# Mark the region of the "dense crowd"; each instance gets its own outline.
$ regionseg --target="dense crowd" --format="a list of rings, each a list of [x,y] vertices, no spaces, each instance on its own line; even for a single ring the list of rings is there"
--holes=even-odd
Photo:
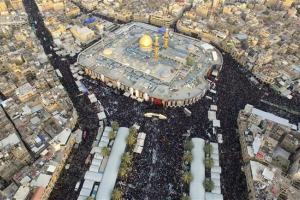
[[[251,104],[260,109],[288,118],[295,123],[298,116],[285,112],[261,102],[260,98],[265,97],[268,101],[280,104],[287,104],[288,100],[279,97],[265,87],[260,90],[247,79],[236,63],[228,54],[224,54],[224,66],[216,86],[217,94],[213,95],[213,100],[203,99],[187,108],[193,113],[191,117],[184,115],[183,108],[167,109],[155,107],[146,102],[140,103],[130,98],[124,97],[120,91],[107,87],[102,83],[84,76],[83,82],[90,92],[95,94],[104,106],[108,121],[117,121],[122,126],[130,127],[135,123],[141,126],[140,131],[145,132],[147,136],[142,154],[134,156],[131,173],[127,176],[129,185],[124,194],[124,199],[147,199],[151,200],[180,199],[183,193],[181,178],[184,166],[182,158],[183,154],[183,142],[188,129],[191,133],[191,137],[198,137],[215,141],[215,137],[211,136],[211,129],[212,123],[208,121],[207,112],[211,104],[218,104],[217,116],[221,121],[221,128],[217,133],[222,133],[224,142],[220,147],[220,163],[222,167],[222,193],[226,199],[235,200],[246,199],[247,192],[245,178],[241,169],[241,158],[239,140],[236,132],[238,111],[247,104]],[[87,96],[80,94],[68,66],[76,61],[72,59],[62,59],[51,50],[52,40],[44,26],[43,21],[33,0],[23,1],[27,11],[36,23],[36,33],[45,49],[46,53],[52,55],[52,63],[55,68],[59,68],[63,76],[63,84],[70,96],[79,115],[77,127],[88,132],[86,139],[80,145],[78,149],[74,154],[69,170],[63,174],[63,182],[58,182],[55,188],[60,191],[59,196],[52,194],[50,199],[76,199],[79,194],[73,191],[77,180],[82,180],[87,167],[84,162],[91,149],[91,145],[97,133],[98,121],[96,113]],[[148,109],[155,109],[167,116],[168,120],[162,120],[142,117]],[[295,103],[300,102],[295,98]]]

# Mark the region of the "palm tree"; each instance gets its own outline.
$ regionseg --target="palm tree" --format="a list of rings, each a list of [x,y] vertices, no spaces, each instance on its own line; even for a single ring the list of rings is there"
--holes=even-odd
[[[85,200],[95,200],[95,198],[90,196],[88,197],[86,197]]]
[[[205,179],[203,183],[203,185],[206,191],[212,191],[213,190],[215,186],[214,187],[214,182],[210,179]]]
[[[180,200],[190,200],[192,199],[188,196],[182,196]]]
[[[205,154],[211,154],[213,151],[213,146],[210,144],[205,144],[204,150]]]
[[[116,188],[112,190],[111,195],[111,199],[113,200],[117,200],[121,199],[122,195],[122,191],[118,188]]]
[[[193,160],[193,155],[191,151],[186,151],[184,154],[183,158],[185,162],[191,163]]]
[[[136,139],[134,135],[133,134],[129,134],[126,138],[126,142],[128,146],[131,146],[135,143]]]
[[[123,153],[122,158],[122,162],[129,164],[130,163],[132,159],[132,154],[131,156],[128,152],[124,152],[126,153]]]
[[[210,158],[205,158],[204,162],[205,168],[210,169],[214,166],[214,162],[213,158],[208,157]]]
[[[118,173],[118,174],[121,179],[125,179],[129,170],[130,169],[126,166],[120,166]]]
[[[194,148],[194,144],[193,144],[192,140],[186,140],[184,144],[184,146],[185,150],[190,151]]]
[[[111,140],[115,139],[116,135],[116,134],[113,130],[109,132],[108,136],[110,140]]]
[[[182,178],[181,178],[184,183],[186,184],[190,184],[190,183],[193,179],[193,175],[189,172],[185,172],[182,176]]]
[[[107,147],[102,147],[101,151],[101,155],[104,157],[108,156],[110,152],[110,149]]]
[[[129,134],[135,135],[137,132],[137,131],[136,127],[132,126],[131,128],[130,126]]]
[[[112,121],[111,124],[113,131],[117,131],[119,128],[119,123],[116,121]]]

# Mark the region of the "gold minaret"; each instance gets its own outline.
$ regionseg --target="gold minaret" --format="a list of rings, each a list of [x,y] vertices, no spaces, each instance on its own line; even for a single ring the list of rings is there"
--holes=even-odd
[[[158,57],[159,44],[158,41],[158,36],[156,35],[155,39],[154,52],[154,58],[157,59]]]
[[[169,36],[168,31],[169,33],[168,28],[167,26],[166,31],[164,37],[164,49],[167,49],[168,45],[168,40]]]

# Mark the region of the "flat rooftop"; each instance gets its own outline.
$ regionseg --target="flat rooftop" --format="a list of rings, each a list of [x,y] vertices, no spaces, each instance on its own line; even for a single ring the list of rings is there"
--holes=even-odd
[[[223,65],[222,56],[219,51],[209,44],[187,36],[170,32],[169,37],[168,48],[164,50],[164,33],[158,32],[159,28],[146,24],[135,22],[123,26],[114,32],[107,35],[100,41],[83,51],[78,57],[79,64],[112,80],[145,93],[152,97],[165,100],[179,100],[190,99],[197,96],[207,89],[208,83],[204,77],[212,65]],[[143,51],[140,46],[139,41],[145,34],[151,37],[153,44],[149,51]],[[156,35],[159,39],[159,57],[154,59],[154,48]],[[192,67],[186,64],[186,59],[191,53],[195,58],[195,63]]]

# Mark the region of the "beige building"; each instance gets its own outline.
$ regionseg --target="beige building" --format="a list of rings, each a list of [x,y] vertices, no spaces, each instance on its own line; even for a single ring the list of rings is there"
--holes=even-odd
[[[7,6],[5,0],[0,0],[0,13],[3,12],[7,12]]]
[[[157,26],[166,26],[168,27],[174,23],[174,19],[173,17],[169,15],[165,15],[161,12],[156,12],[152,15],[150,15],[150,23]]]
[[[98,0],[81,0],[81,4],[85,9],[90,10],[94,10],[98,4]]]
[[[84,42],[85,42],[94,38],[95,36],[95,35],[94,31],[90,29],[87,27],[80,27],[76,25],[74,26],[70,29],[70,30],[73,35],[75,38],[80,40]]]
[[[79,7],[74,4],[70,2],[68,2],[65,6],[65,13],[67,17],[71,17],[71,18],[80,14],[80,12],[81,12]]]
[[[245,108],[239,112],[239,116],[237,120],[238,124],[239,135],[244,165],[242,168],[246,176],[248,199],[254,200],[259,199],[274,199],[285,200],[283,199],[295,200],[299,199],[300,192],[295,180],[295,179],[299,180],[297,172],[299,168],[299,155],[293,162],[290,171],[288,171],[291,161],[289,160],[291,153],[286,149],[291,149],[298,148],[297,139],[291,135],[291,125],[288,120],[263,111],[259,110],[248,104]],[[282,137],[285,137],[282,142]]]
[[[24,9],[24,6],[22,0],[10,0],[10,3],[14,10],[17,10]]]

